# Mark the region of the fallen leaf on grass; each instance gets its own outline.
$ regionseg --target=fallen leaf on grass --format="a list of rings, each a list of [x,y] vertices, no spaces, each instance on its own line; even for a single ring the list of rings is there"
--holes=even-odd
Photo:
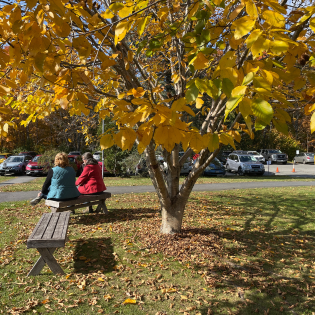
[[[187,296],[183,295],[181,295],[181,300],[187,300],[189,298]]]
[[[107,294],[108,295],[105,295],[103,296],[106,301],[107,301],[112,298],[111,296]]]
[[[135,304],[138,302],[136,300],[132,299],[127,299],[122,303],[125,304]]]
[[[162,291],[160,292],[165,293],[169,293],[176,292],[178,291],[174,288],[170,288],[166,289],[165,288],[160,290]]]

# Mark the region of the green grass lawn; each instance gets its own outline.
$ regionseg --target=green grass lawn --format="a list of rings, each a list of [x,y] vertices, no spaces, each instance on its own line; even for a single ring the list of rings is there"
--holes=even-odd
[[[220,183],[251,182],[274,181],[314,181],[314,178],[306,178],[286,176],[265,176],[261,177],[249,176],[240,177],[236,176],[228,176],[226,177],[200,177],[197,182],[197,184],[211,184]],[[107,187],[116,186],[133,186],[148,185],[152,185],[151,179],[140,177],[134,176],[130,178],[110,177],[105,177],[104,182]],[[34,178],[34,181],[23,184],[16,184],[4,186],[0,186],[0,192],[28,191],[32,191],[36,190],[40,191],[45,180],[45,177],[41,177],[37,178]],[[185,177],[181,177],[180,183],[183,183]]]
[[[314,292],[315,284],[314,246],[315,230],[313,205],[315,196],[315,187],[259,189],[193,193],[187,205],[181,235],[165,236],[158,234],[161,220],[156,195],[152,193],[117,195],[108,200],[109,215],[97,214],[81,214],[71,215],[68,233],[70,240],[65,247],[58,250],[55,256],[65,271],[66,276],[54,276],[46,266],[41,275],[27,278],[26,275],[38,257],[36,249],[26,249],[26,241],[42,214],[48,210],[43,202],[34,207],[29,206],[27,202],[0,203],[0,313],[19,314],[23,312],[85,314],[202,314],[303,314],[312,315],[315,308]]]

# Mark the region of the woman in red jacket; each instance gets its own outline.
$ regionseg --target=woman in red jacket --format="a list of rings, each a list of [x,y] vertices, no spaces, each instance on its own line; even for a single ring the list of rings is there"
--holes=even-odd
[[[103,181],[102,172],[101,168],[97,161],[93,157],[93,155],[89,152],[87,152],[82,155],[82,158],[84,163],[84,167],[83,171],[75,183],[78,187],[79,192],[82,194],[98,194],[102,193],[106,189],[105,185]],[[93,214],[93,210],[92,206],[89,206],[89,212]]]

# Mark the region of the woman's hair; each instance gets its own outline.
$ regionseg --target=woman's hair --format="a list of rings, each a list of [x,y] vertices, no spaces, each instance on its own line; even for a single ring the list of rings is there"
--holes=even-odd
[[[55,163],[54,161],[55,166],[59,166],[63,168],[68,167],[66,166],[70,166],[69,165],[68,155],[64,152],[60,152],[62,153],[58,153],[55,157]]]
[[[87,160],[86,161],[85,165],[94,165],[98,164],[98,161],[94,159],[92,154],[89,152],[87,152],[83,154],[82,157],[83,160]]]

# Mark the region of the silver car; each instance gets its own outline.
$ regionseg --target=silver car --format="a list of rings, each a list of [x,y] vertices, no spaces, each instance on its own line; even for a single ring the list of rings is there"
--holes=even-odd
[[[259,175],[263,175],[265,171],[264,165],[255,159],[255,157],[251,155],[247,154],[233,154],[233,153],[228,156],[226,163],[226,170],[232,172],[232,171],[237,172],[238,175],[252,174]]]
[[[2,163],[0,165],[0,175],[24,174],[26,169],[26,165],[32,160],[32,156],[24,155],[19,155],[17,156],[11,156]]]
[[[301,153],[297,154],[296,155],[294,158],[294,162],[297,163],[304,163],[302,164],[310,163],[314,163],[314,153],[299,152]]]
[[[256,151],[247,151],[246,153],[253,156],[253,158],[254,156],[256,160],[262,163],[265,163],[265,159],[261,154]]]

